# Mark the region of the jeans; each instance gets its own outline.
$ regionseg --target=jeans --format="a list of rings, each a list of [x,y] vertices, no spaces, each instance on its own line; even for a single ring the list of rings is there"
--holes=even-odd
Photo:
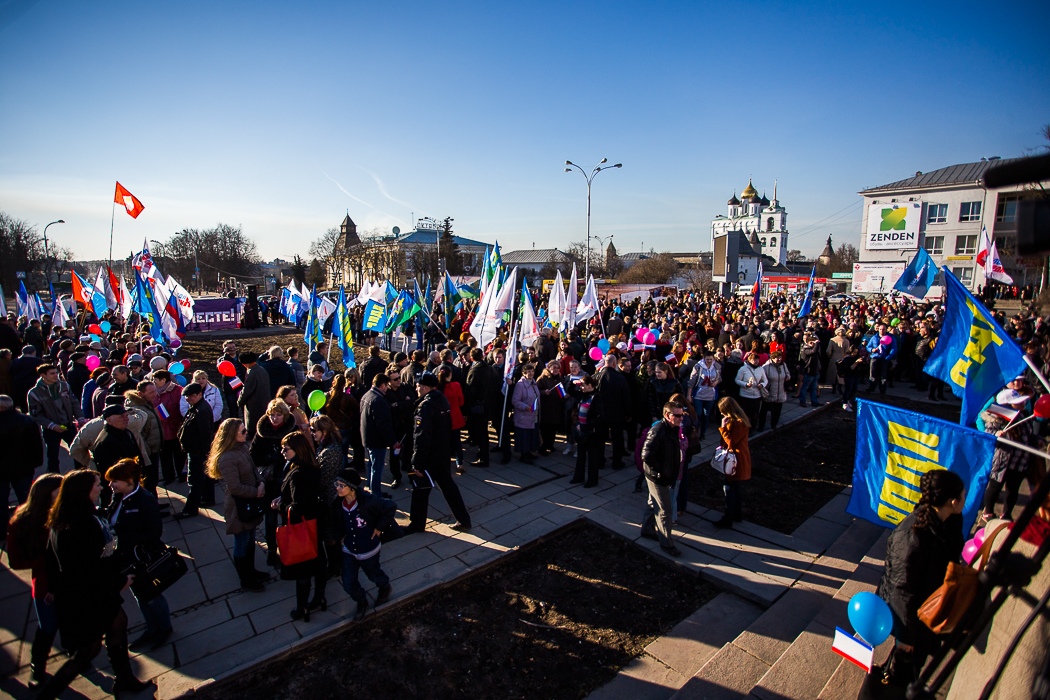
[[[143,617],[146,627],[145,631],[148,635],[163,631],[171,628],[170,611],[169,606],[163,595],[159,595],[146,603],[141,602],[136,597],[136,602]]]
[[[52,635],[56,633],[58,629],[57,618],[54,605],[48,605],[41,597],[40,599],[34,598],[33,601],[38,624],[40,630]]]
[[[858,390],[859,389],[860,379],[856,377],[848,377],[844,379],[843,404],[852,402],[855,398]]]
[[[890,361],[882,358],[872,358],[870,366],[870,382],[869,391],[873,390],[877,385],[881,395],[887,392],[887,384],[890,368]]]
[[[250,545],[254,538],[255,532],[255,528],[234,535],[234,544],[233,557],[244,557],[248,552]]]
[[[646,477],[646,483],[649,493],[649,497],[642,526],[642,534],[651,534],[655,528],[661,548],[668,549],[673,548],[674,544],[671,535],[670,514],[673,507],[672,500],[671,487],[657,485]]]
[[[382,486],[382,476],[386,461],[386,456],[388,448],[366,448],[369,460],[369,473],[367,481],[370,491],[374,494],[380,494]]]
[[[708,423],[716,402],[716,399],[707,400],[693,399],[693,406],[699,420],[699,432],[702,439],[705,437]]]
[[[724,485],[725,503],[725,517],[740,520],[742,517],[742,510],[740,490],[740,481],[725,481]]]
[[[59,459],[59,449],[61,441],[65,441],[68,450],[77,433],[75,425],[71,425],[65,432],[61,433],[46,428],[42,430],[43,435],[46,446],[47,458],[47,473],[60,474]]]
[[[591,439],[596,441],[593,454],[597,457],[599,468],[604,468],[604,445],[611,440],[612,444],[612,463],[614,468],[620,468],[624,466],[625,451],[624,438],[624,422],[612,422],[598,421]]]
[[[380,557],[378,553],[366,559],[359,560],[352,555],[343,552],[342,579],[342,587],[352,599],[360,603],[366,599],[365,591],[358,580],[359,569],[363,571],[368,579],[379,587],[382,587],[389,584],[390,579],[380,567]]]
[[[999,481],[989,479],[983,499],[983,512],[989,514],[994,514],[999,496],[1005,485],[1006,495],[1003,511],[1003,515],[1008,518],[1012,518],[1012,512],[1017,502],[1021,486],[1025,479],[1026,473],[1011,469],[1007,469],[1003,476],[1003,480]]]
[[[808,393],[810,397],[810,403],[813,405],[818,405],[817,397],[818,375],[803,375],[802,386],[799,397],[801,406],[805,406]]]

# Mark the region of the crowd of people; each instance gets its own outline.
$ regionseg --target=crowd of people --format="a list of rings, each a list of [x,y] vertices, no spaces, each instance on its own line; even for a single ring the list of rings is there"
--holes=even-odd
[[[683,291],[676,296],[627,302],[604,301],[595,318],[562,332],[547,326],[528,347],[502,333],[485,347],[467,332],[472,313],[461,309],[447,324],[436,308],[422,347],[409,353],[383,351],[362,335],[369,359],[338,373],[329,368],[326,342],[310,348],[304,362],[297,347],[272,346],[266,353],[243,352],[229,339],[210,371],[189,372],[189,363],[116,316],[105,318],[106,333],[87,335],[36,320],[0,318],[0,432],[10,449],[0,477],[3,495],[13,489],[20,504],[7,534],[12,564],[32,569],[34,602],[40,622],[32,648],[32,677],[51,698],[89,665],[104,641],[121,690],[141,687],[127,663],[128,647],[161,646],[173,631],[164,595],[139,604],[147,629],[129,646],[120,593],[133,583],[131,551],[161,547],[163,518],[188,519],[216,503],[216,485],[221,483],[226,533],[233,538],[233,563],[243,589],[261,592],[275,577],[295,582],[294,620],[326,607],[326,582],[335,575],[356,604],[355,620],[394,592],[379,562],[382,543],[425,530],[432,488],[439,488],[461,532],[473,526],[453,475],[516,459],[527,467],[558,449],[576,460],[568,483],[597,488],[604,469],[638,468],[635,492],[647,494],[642,532],[677,557],[672,525],[688,507],[690,462],[712,440],[733,457],[724,479],[725,514],[715,525],[725,529],[742,520],[751,470],[749,436],[778,425],[787,400],[815,406],[831,400],[852,412],[858,394],[884,393],[896,383],[915,385],[933,401],[952,400],[943,383],[923,373],[943,323],[942,306],[898,297],[815,302],[811,314],[799,318],[797,298],[775,295],[762,300]],[[1004,449],[997,457],[985,503],[986,518],[1008,517],[1029,463]],[[1047,364],[1049,329],[1045,320],[1027,312],[999,321],[1041,368]],[[278,529],[308,521],[317,523],[312,557],[284,564],[278,549]],[[1028,410],[1045,389],[1032,372],[1003,389],[1002,403]],[[189,493],[177,514],[158,503],[158,487],[188,481]],[[391,493],[407,481],[412,491],[408,525],[398,525]],[[47,655],[58,631],[72,656],[48,680]],[[955,488],[938,484],[933,509],[959,498]],[[60,476],[60,444],[64,443],[77,468]],[[267,572],[256,567],[256,535],[265,546]],[[358,579],[361,569],[377,589],[372,601]],[[1037,445],[1043,423],[1022,437]],[[1007,509],[996,516],[997,499],[1005,488]],[[1004,428],[988,415],[987,430]],[[917,527],[937,522],[926,514]]]

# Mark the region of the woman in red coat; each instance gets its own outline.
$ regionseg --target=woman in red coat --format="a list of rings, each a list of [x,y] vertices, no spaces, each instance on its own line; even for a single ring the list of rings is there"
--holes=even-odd
[[[737,461],[736,471],[730,476],[725,477],[724,489],[726,505],[723,518],[715,523],[716,527],[731,528],[733,521],[742,521],[742,511],[740,491],[740,483],[751,478],[751,459],[748,443],[748,436],[751,425],[746,415],[735,400],[730,397],[723,397],[717,405],[723,418],[720,430],[720,446],[735,454]]]
[[[464,403],[464,398],[462,389],[459,383],[451,380],[451,369],[447,367],[440,367],[437,373],[440,389],[451,406],[451,440],[450,444],[457,463],[456,472],[460,474],[464,473],[464,451],[462,445],[460,431],[467,424],[461,409]]]

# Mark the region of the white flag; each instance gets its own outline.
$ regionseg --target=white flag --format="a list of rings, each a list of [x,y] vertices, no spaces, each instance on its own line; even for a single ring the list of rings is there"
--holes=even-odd
[[[593,274],[588,279],[585,291],[576,310],[576,318],[577,322],[587,321],[597,313],[599,305],[599,300],[597,294]]]
[[[986,228],[982,228],[980,246],[977,257],[977,263],[983,266],[986,278],[1007,284],[1013,284],[1014,282],[1012,277],[1006,273],[999,256],[995,242],[988,235]]]
[[[358,295],[354,300],[354,303],[358,305],[365,305],[369,299],[372,287],[370,282],[366,279],[362,285]]]
[[[123,275],[120,278],[120,287],[122,303],[120,311],[121,315],[125,320],[129,318],[133,308],[131,297],[129,293]]]
[[[574,328],[576,324],[576,306],[577,286],[578,282],[576,265],[574,261],[563,309],[563,315],[561,322],[566,331]]]
[[[496,338],[498,326],[502,321],[503,312],[511,308],[513,304],[517,270],[515,266],[502,286],[497,289],[495,284],[490,285],[489,292],[478,310],[470,327],[470,334],[477,339],[480,346],[485,347]]]
[[[562,318],[564,306],[564,285],[560,270],[558,270],[548,299],[547,311],[550,324],[556,328],[560,325]]]
[[[100,265],[93,287],[95,293],[96,292],[106,299],[106,304],[108,309],[114,309],[116,298],[112,291],[108,282],[108,278]]]
[[[508,347],[505,354],[505,360],[503,372],[503,384],[501,388],[503,394],[507,395],[509,387],[506,381],[511,378],[517,361],[517,354],[515,346],[514,333],[515,329],[512,323],[511,331],[508,337],[509,338]]]
[[[531,347],[535,340],[539,338],[540,334],[540,330],[531,297],[528,293],[527,281],[523,286],[523,309],[520,321],[520,341],[523,347]]]

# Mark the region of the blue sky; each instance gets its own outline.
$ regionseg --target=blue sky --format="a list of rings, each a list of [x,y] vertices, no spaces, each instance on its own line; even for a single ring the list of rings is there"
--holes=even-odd
[[[562,171],[566,158],[589,168],[605,156],[625,167],[597,175],[592,191],[592,234],[614,237],[618,250],[708,250],[710,221],[749,180],[771,197],[775,178],[789,215],[790,247],[816,254],[830,233],[837,242],[859,243],[861,189],[984,156],[1014,157],[1041,143],[1038,130],[1050,120],[1050,45],[1044,34],[1050,7],[1045,3],[856,4],[842,3],[593,3],[131,2],[116,5],[52,0],[0,2],[0,210],[39,225],[63,218],[48,234],[83,258],[106,257],[114,180],[120,180],[147,208],[136,221],[117,210],[114,255],[122,257],[148,239],[165,239],[180,228],[240,223],[266,259],[306,253],[310,241],[340,222],[347,210],[362,230],[411,227],[411,217],[454,217],[456,233],[512,249],[562,247],[584,238],[586,185],[581,175]]]

